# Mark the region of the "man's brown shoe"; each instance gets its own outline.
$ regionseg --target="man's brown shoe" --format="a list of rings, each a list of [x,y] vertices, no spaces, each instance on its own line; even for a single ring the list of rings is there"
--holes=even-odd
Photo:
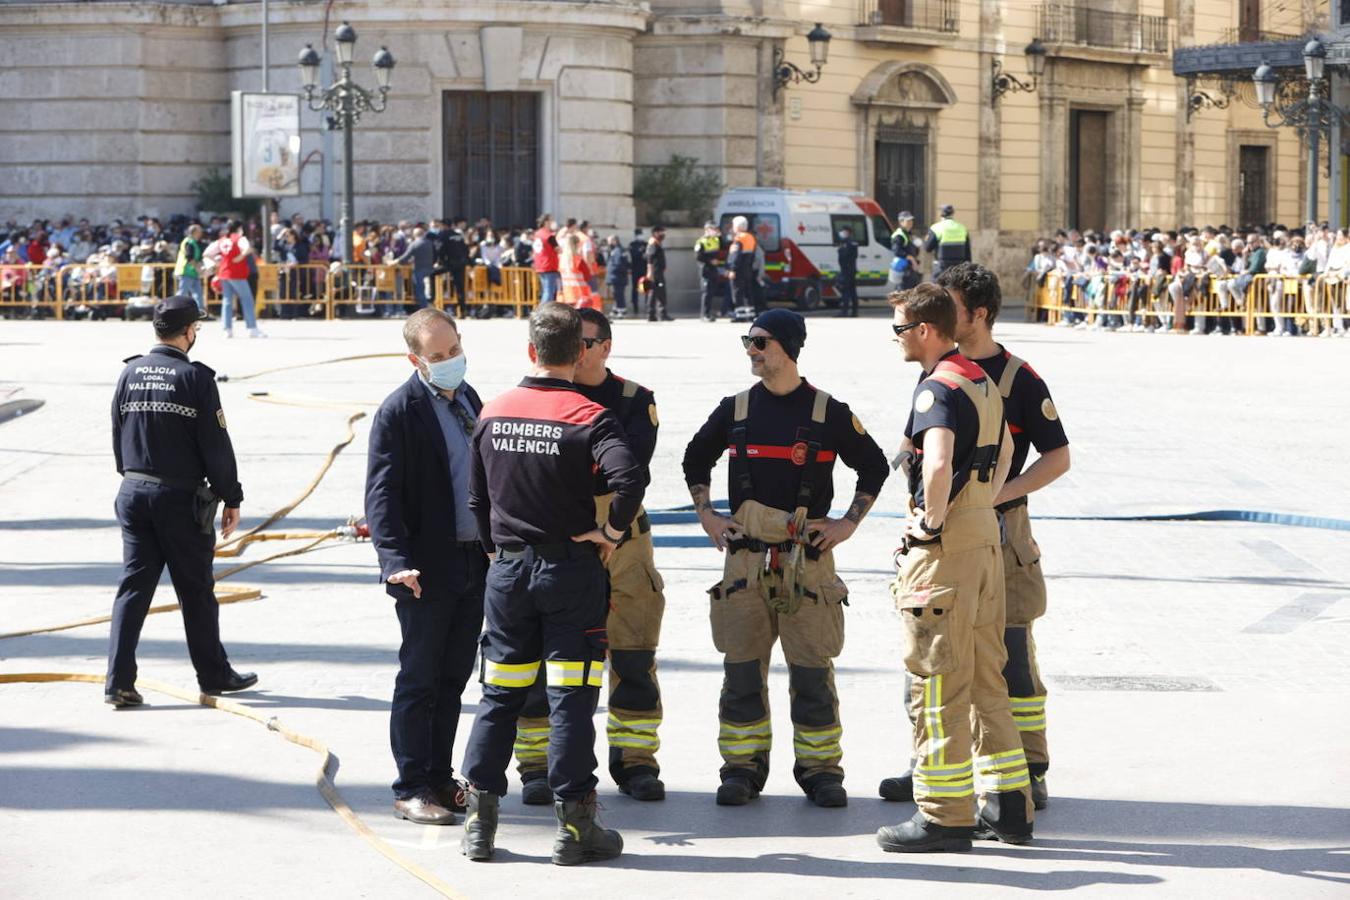
[[[412,797],[396,800],[393,805],[397,817],[422,825],[454,825],[456,820],[453,813],[439,804],[429,791]]]

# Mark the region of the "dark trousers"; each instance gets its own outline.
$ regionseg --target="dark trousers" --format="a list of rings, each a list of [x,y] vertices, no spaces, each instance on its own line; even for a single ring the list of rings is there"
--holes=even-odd
[[[115,501],[116,514],[122,530],[124,566],[112,613],[108,668],[105,690],[133,689],[137,676],[136,651],[142,627],[166,563],[181,607],[190,657],[203,690],[222,684],[231,670],[220,637],[213,571],[214,533],[203,533],[195,520],[193,492],[163,485],[124,480]]]
[[[648,321],[664,320],[668,317],[666,291],[666,286],[662,277],[653,281],[653,285],[649,295],[648,304]]]
[[[633,315],[638,315],[641,311],[640,305],[641,297],[641,292],[639,288],[640,279],[645,275],[645,266],[639,266],[635,263],[631,278],[630,289],[631,287],[631,303]]]
[[[615,310],[626,310],[627,306],[627,300],[626,293],[629,281],[626,276],[619,282],[608,281],[607,284],[613,297]]]
[[[732,282],[733,302],[736,308],[755,308],[759,312],[753,290],[753,278],[748,275],[738,273],[736,278]]]
[[[517,724],[531,687],[538,678],[547,678],[550,729],[548,759],[550,788],[561,800],[583,799],[597,787],[594,716],[602,683],[606,648],[607,582],[604,568],[590,545],[561,546],[554,552],[527,549],[522,558],[499,558],[488,570],[484,603],[485,627],[482,642],[482,700],[467,747],[463,770],[473,785],[497,795],[505,795]]]
[[[838,283],[840,313],[844,315],[856,316],[858,311],[858,301],[856,281],[854,277],[845,276],[840,279]]]
[[[711,276],[705,275],[701,276],[701,315],[705,318],[714,318],[717,313],[714,305],[720,305],[721,289],[719,280],[715,274]]]
[[[450,263],[447,268],[450,275],[451,289],[454,296],[458,315],[462,317],[464,313],[466,300],[466,271],[467,265],[463,263]]]
[[[454,568],[466,574],[461,584],[446,596],[399,599],[395,606],[402,633],[399,655],[400,669],[395,682],[390,719],[390,741],[399,776],[391,787],[400,799],[410,798],[425,789],[436,790],[452,782],[452,752],[461,710],[461,696],[474,667],[477,641],[483,618],[483,595],[487,561],[480,548],[455,547],[446,551],[460,558]]]

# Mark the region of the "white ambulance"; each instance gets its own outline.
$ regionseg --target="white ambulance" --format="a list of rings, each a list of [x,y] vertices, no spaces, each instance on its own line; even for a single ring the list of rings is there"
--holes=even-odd
[[[730,236],[734,217],[746,216],[751,231],[765,252],[768,301],[791,301],[804,310],[837,305],[838,293],[833,281],[838,273],[839,231],[848,226],[859,246],[857,283],[859,299],[885,297],[889,291],[887,281],[892,254],[888,241],[893,227],[876,201],[862,195],[841,192],[789,190],[778,188],[735,188],[727,190],[718,200],[715,215],[724,236]]]

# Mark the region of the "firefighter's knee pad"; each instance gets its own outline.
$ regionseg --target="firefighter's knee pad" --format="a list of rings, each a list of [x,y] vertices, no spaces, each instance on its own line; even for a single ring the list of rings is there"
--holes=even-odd
[[[791,718],[794,723],[816,727],[832,725],[835,721],[835,699],[829,683],[829,668],[809,667],[789,664],[790,685],[793,692],[791,707]]]
[[[1007,683],[1009,695],[1015,697],[1029,697],[1036,694],[1028,651],[1028,632],[1026,627],[1011,626],[1004,629],[1004,641],[1008,657],[1003,673],[1004,678]]]
[[[751,660],[743,662],[724,662],[724,680],[719,713],[723,720],[735,722],[752,722],[764,719],[767,714],[762,694],[763,686],[760,660]]]
[[[632,710],[649,710],[657,708],[660,701],[658,689],[651,676],[655,652],[648,650],[616,650],[610,650],[610,666],[619,679],[609,698],[610,707]]]

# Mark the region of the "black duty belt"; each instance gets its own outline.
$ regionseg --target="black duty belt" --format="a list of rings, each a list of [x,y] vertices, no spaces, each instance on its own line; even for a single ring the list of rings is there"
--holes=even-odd
[[[1020,507],[1027,506],[1028,502],[1027,495],[1022,496],[998,505],[994,508],[1001,513],[1006,513],[1012,510]]]
[[[194,492],[204,485],[204,481],[195,481],[190,479],[166,477],[137,471],[126,471],[122,477],[127,480],[163,485],[172,488]]]
[[[616,545],[616,547],[622,546],[630,540],[644,534],[650,533],[651,529],[650,519],[647,513],[644,511],[635,519],[633,523]]]
[[[590,557],[594,557],[596,552],[595,545],[589,542],[567,542],[535,544],[510,543],[498,545],[498,559],[524,559],[533,558],[554,561]]]
[[[788,540],[776,543],[768,543],[752,538],[735,538],[728,541],[727,550],[732,553],[746,551],[757,553],[762,553],[769,550],[777,550],[785,553],[791,551],[795,545],[794,541]],[[822,551],[808,543],[803,545],[808,560],[814,561],[819,559]]]

